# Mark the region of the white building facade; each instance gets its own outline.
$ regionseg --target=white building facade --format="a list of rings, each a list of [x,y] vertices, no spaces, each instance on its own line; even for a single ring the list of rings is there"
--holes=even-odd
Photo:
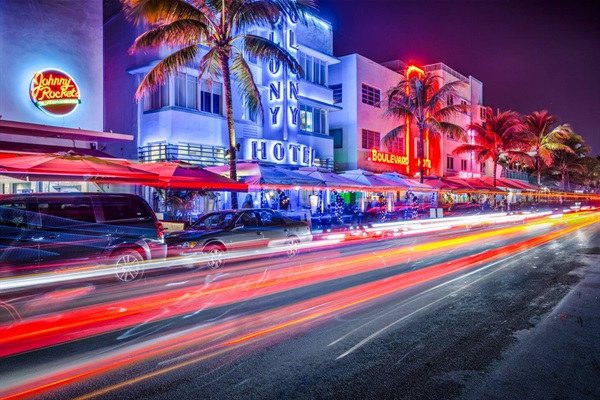
[[[340,58],[341,62],[330,69],[330,85],[333,89],[337,105],[341,106],[343,110],[332,113],[330,119],[330,132],[334,139],[334,146],[336,170],[362,169],[374,172],[396,172],[413,177],[418,171],[418,133],[415,128],[410,129],[409,137],[401,137],[389,147],[382,143],[383,136],[402,123],[399,121],[385,117],[382,103],[385,99],[386,92],[403,78],[402,72],[408,66],[399,60],[382,65],[357,54],[347,55]],[[470,177],[481,173],[481,166],[476,164],[469,156],[458,157],[452,155],[452,151],[463,142],[445,137],[428,139],[425,150],[426,166],[425,175]],[[451,81],[459,80],[466,83],[455,98],[445,99],[456,104],[466,104],[468,112],[454,116],[452,122],[465,127],[471,123],[482,122],[483,84],[474,77],[467,78],[441,63],[424,66],[424,71],[431,72],[440,77],[440,86]]]
[[[223,84],[215,81],[210,87],[205,80],[199,81],[197,66],[183,70],[176,76],[170,77],[165,85],[136,103],[134,93],[142,79],[152,66],[170,52],[167,48],[148,55],[138,54],[130,55],[127,50],[142,31],[124,19],[121,13],[117,12],[105,23],[106,49],[106,70],[111,82],[106,85],[106,124],[120,130],[130,131],[136,138],[135,146],[128,148],[112,148],[113,152],[121,152],[121,156],[145,161],[168,160],[181,160],[204,166],[222,165],[227,163],[226,154],[229,144],[225,114]],[[328,67],[339,62],[332,54],[333,32],[329,23],[317,17],[312,17],[311,26],[307,27],[289,19],[277,23],[273,29],[260,29],[252,33],[269,38],[282,46],[300,62],[305,71],[304,78],[290,73],[277,63],[249,59],[255,82],[261,93],[264,115],[251,115],[236,87],[236,81],[232,82],[236,139],[239,146],[238,161],[251,160],[294,168],[310,166],[333,168],[333,140],[329,134],[329,112],[340,109],[333,102],[333,92],[328,86]]]

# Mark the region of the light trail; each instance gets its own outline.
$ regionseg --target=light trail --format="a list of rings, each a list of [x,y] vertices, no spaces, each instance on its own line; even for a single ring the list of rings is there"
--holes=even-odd
[[[448,263],[439,264],[323,295],[287,306],[232,320],[206,325],[136,345],[86,363],[77,364],[44,377],[38,377],[35,382],[23,381],[14,382],[2,389],[6,398],[15,398],[55,389],[78,380],[109,372],[131,363],[139,362],[194,346],[209,345],[193,355],[200,357],[136,378],[135,382],[165,373],[215,355],[225,349],[231,349],[300,327],[306,328],[341,312],[348,312],[363,304],[369,303],[410,287],[489,262],[534,247],[598,222],[600,216],[572,214],[559,219],[537,221],[538,225],[546,227],[550,221],[561,229],[472,256],[466,256]],[[127,325],[143,322],[156,315],[157,306],[163,316],[172,317],[190,312],[175,294],[182,295],[178,290],[131,301],[137,303],[111,309],[91,307],[52,317],[52,321],[42,318],[2,328],[0,342],[1,350],[21,346],[23,340],[30,349],[61,342],[65,336],[74,339],[122,328]],[[259,278],[237,277],[220,283],[222,287],[204,291],[197,296],[212,296],[220,292],[232,295],[240,291],[239,285],[246,286],[244,295],[229,299],[218,299],[225,304],[264,295],[255,291],[268,289],[266,293],[274,293],[394,264],[410,249],[403,248],[384,251],[379,255],[387,261],[373,267],[372,256],[352,256],[339,262],[290,268],[280,272],[276,279],[270,279],[264,270]],[[461,238],[443,240],[413,247],[413,251],[423,253],[437,253],[454,246],[501,235],[517,235],[527,232],[528,226],[517,225],[492,232],[481,232]],[[28,329],[43,327],[47,321],[61,324],[40,332],[32,332]],[[104,311],[100,319],[89,320],[89,316],[98,311]],[[175,302],[176,309],[165,313],[164,308],[170,302]],[[103,389],[103,393],[133,382],[127,381],[114,387]],[[78,330],[85,330],[85,335],[72,337]],[[27,351],[22,349],[5,355]],[[183,313],[178,309],[184,307]]]

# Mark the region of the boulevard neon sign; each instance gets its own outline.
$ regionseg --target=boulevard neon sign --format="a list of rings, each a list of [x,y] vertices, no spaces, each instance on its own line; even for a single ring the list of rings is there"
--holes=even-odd
[[[72,113],[78,106],[81,102],[79,88],[73,79],[63,71],[55,69],[46,69],[35,73],[30,86],[30,97],[33,103],[41,110],[50,115],[62,117]]]
[[[409,160],[408,156],[401,156],[396,154],[379,152],[378,150],[373,148],[371,151],[371,159],[373,162],[389,164],[404,165],[409,165]]]

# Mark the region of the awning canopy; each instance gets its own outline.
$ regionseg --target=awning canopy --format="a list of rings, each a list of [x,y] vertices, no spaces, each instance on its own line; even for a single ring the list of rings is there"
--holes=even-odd
[[[264,187],[281,187],[286,186],[293,187],[297,186],[312,187],[321,187],[325,185],[322,180],[285,169],[274,166],[257,163],[239,163],[237,166],[237,174],[239,179],[250,186],[261,188]],[[229,165],[223,165],[225,166],[209,167],[205,169],[227,177],[229,176]]]
[[[153,162],[149,163],[131,164],[136,168],[153,173],[159,174],[156,181],[146,185],[165,189],[194,190],[217,190],[248,191],[248,185],[228,178],[200,167],[185,163],[179,162]]]
[[[350,170],[340,174],[342,177],[358,182],[367,186],[373,189],[377,189],[385,191],[388,190],[394,190],[399,186],[397,183],[378,175],[376,175],[372,172],[360,169],[355,170]]]
[[[49,180],[82,181],[147,184],[158,179],[158,174],[141,170],[117,160],[113,160],[67,152],[54,154],[18,155],[0,158],[0,174],[24,180],[34,180],[38,181]]]
[[[395,182],[399,187],[406,188],[414,190],[430,190],[432,188],[415,180],[406,177],[396,172],[386,172],[378,175],[386,179]]]
[[[302,167],[297,172],[301,174],[321,180],[325,186],[330,187],[334,187],[344,189],[355,190],[361,188],[366,188],[367,185],[358,182],[344,177],[333,172],[321,169],[317,167]]]

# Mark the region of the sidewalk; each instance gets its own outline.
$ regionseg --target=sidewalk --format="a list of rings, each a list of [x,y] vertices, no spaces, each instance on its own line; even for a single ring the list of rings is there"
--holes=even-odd
[[[582,268],[583,278],[539,325],[532,330],[523,332],[519,343],[509,352],[478,389],[466,394],[463,399],[496,399],[500,400],[515,399],[600,399],[600,255],[588,254],[581,257],[586,266]]]

